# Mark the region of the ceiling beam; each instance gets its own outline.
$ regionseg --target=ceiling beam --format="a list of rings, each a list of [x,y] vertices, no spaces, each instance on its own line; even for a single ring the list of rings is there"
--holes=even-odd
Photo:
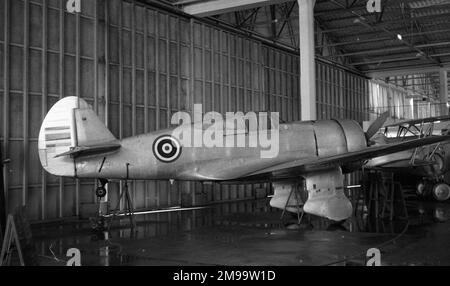
[[[413,44],[409,42],[405,39],[400,39],[400,42],[407,46],[416,51],[430,60],[434,62],[438,65],[439,65],[440,67],[441,63],[439,60],[435,58],[430,56],[429,53],[418,48]],[[350,12],[359,19],[359,24],[360,24],[366,27],[369,27],[374,28],[375,23],[370,22],[359,14],[353,11]],[[376,28],[381,30],[385,33],[389,35],[393,38],[397,36],[397,34],[384,27],[378,27]],[[342,4],[334,0],[330,0],[330,2],[342,8],[346,8],[346,7],[342,5]],[[351,65],[355,66],[355,63]]]
[[[411,10],[415,12],[430,16],[435,16],[447,13],[444,8],[440,8],[442,9],[436,9],[437,4],[436,6],[430,6],[413,9],[409,10],[411,11]],[[354,17],[354,15],[348,15],[341,17],[337,17],[327,20],[327,22],[330,21],[343,21],[351,19],[355,18]],[[363,17],[370,17],[374,15],[375,14],[369,13],[365,8],[361,10],[359,10],[365,12],[359,14]],[[392,8],[393,8],[397,11],[401,12],[400,4],[397,9],[396,7],[388,7],[384,6],[388,11],[392,11]],[[446,8],[450,8],[450,2],[449,2],[442,4],[441,2],[440,6],[446,6]],[[349,14],[353,12],[354,10],[355,12],[358,10],[353,9],[353,11],[348,9],[344,12],[350,13]],[[424,17],[421,15],[417,15],[417,17]],[[333,15],[340,15],[340,13],[337,13]],[[428,11],[422,11],[424,10],[430,10]],[[431,14],[434,13],[436,14]]]
[[[292,2],[292,0],[236,0],[232,1],[228,0],[208,0],[206,1],[183,1],[174,3],[174,5],[178,6],[186,13],[200,17],[205,17],[233,12],[266,6],[275,5],[287,2]]]
[[[434,26],[441,26],[449,23],[450,11],[449,13],[444,13],[439,15],[429,16],[431,15],[426,15],[416,16],[410,20],[421,20],[421,24],[426,28],[430,28]],[[351,25],[345,25],[345,26],[335,23],[333,24],[339,26],[336,28],[328,29],[323,32],[327,33],[337,33],[346,32],[350,34],[354,34],[354,30],[361,31],[361,27],[358,27],[352,20]],[[393,20],[386,20],[380,23],[373,23],[372,27],[365,29],[369,31],[375,28],[385,28],[396,29],[392,26],[399,24],[403,26],[405,22],[404,19],[395,19]],[[425,21],[429,20],[431,21],[429,23],[425,23]],[[358,19],[356,17],[352,19]]]
[[[386,69],[377,69],[369,70],[364,72],[368,77],[375,78],[383,78],[397,76],[408,75],[422,73],[426,73],[439,72],[440,67],[435,65],[429,65],[417,64],[415,65],[409,65]],[[447,64],[443,64],[444,68],[450,69],[450,63],[445,63]]]
[[[399,51],[404,50],[411,49],[410,47],[401,45],[403,46],[396,46],[385,48],[376,49],[364,50],[354,51],[337,55],[335,56],[341,57],[354,56],[361,55],[376,54],[395,51]],[[417,48],[427,48],[431,47],[448,46],[450,47],[450,41],[445,41],[447,42],[442,42],[432,43],[426,44],[416,45]],[[437,55],[432,55],[435,56]]]
[[[393,40],[397,41],[398,39],[397,38],[387,37],[369,37],[371,38],[355,39],[357,40],[348,41],[344,41],[337,43],[330,43],[323,46],[330,47],[335,46],[335,47],[339,46],[343,46],[359,44],[374,42],[379,42],[384,41]],[[437,30],[421,32],[412,33],[406,34],[402,34],[402,38],[420,36],[432,34],[443,33],[450,33],[450,29],[440,29],[442,30]],[[379,35],[379,31],[378,33],[374,33],[375,35]],[[320,47],[324,47],[322,46],[317,46]]]
[[[319,10],[321,9],[316,9],[315,14],[316,16],[331,15],[336,15],[340,14],[344,12],[349,12],[349,10],[358,11],[362,11],[367,12],[367,6],[365,2],[363,5],[359,5],[347,8],[331,9],[327,9]],[[435,3],[429,2],[431,3],[426,3],[423,5],[419,7],[407,7],[414,11],[416,11],[419,9],[429,8],[430,7],[445,6],[450,4],[450,2],[441,2]],[[397,11],[402,9],[401,5],[395,6],[389,5],[388,7],[384,6],[387,10]],[[414,2],[417,2],[417,0],[411,0],[410,3],[405,3],[405,1],[402,1],[401,3],[414,5]]]

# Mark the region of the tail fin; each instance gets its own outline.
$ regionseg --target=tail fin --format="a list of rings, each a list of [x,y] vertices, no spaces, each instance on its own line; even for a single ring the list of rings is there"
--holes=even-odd
[[[57,102],[48,113],[41,127],[38,144],[41,163],[45,170],[54,175],[72,177],[76,175],[74,160],[72,156],[60,156],[63,154],[73,154],[72,152],[80,148],[87,149],[104,145],[112,146],[110,145],[117,140],[95,114],[86,101],[77,97],[66,97]]]

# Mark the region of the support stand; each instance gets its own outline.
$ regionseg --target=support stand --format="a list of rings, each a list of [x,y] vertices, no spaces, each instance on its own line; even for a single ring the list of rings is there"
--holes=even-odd
[[[39,265],[36,250],[33,242],[29,223],[25,215],[27,210],[24,208],[19,208],[13,215],[9,215],[7,221],[5,234],[0,255],[0,266],[12,265],[12,256],[15,251],[17,251],[20,266],[35,266]]]
[[[288,208],[297,208],[297,220],[299,225],[300,225],[303,219],[305,213],[303,209],[304,208],[300,206],[300,202],[302,202],[300,191],[300,186],[299,184],[295,184],[295,186],[291,189],[280,219],[283,220],[287,211],[288,211]],[[290,201],[292,197],[293,195],[295,199],[295,205],[290,205]]]
[[[11,266],[11,258],[14,251],[16,249],[19,257],[20,266],[25,266],[24,258],[23,258],[21,245],[20,242],[14,220],[12,215],[8,215],[7,224],[4,238],[0,256],[0,266]],[[13,242],[16,245],[13,248]]]
[[[125,198],[124,204],[125,202],[125,212],[126,216],[129,216],[130,222],[130,224],[132,231],[136,228],[136,225],[134,217],[134,208],[132,200],[129,191],[128,183],[129,177],[129,165],[131,164],[127,164],[127,176],[125,182],[125,187],[121,194],[120,195],[114,213],[113,213],[109,222],[108,231],[108,233],[110,229],[113,222],[115,218],[120,212],[120,204],[123,198],[124,200]]]
[[[377,170],[371,170],[366,178],[366,190],[365,194],[367,195],[366,201],[368,209],[369,216],[377,219],[381,218],[393,221],[395,217],[402,219],[408,219],[408,214],[406,204],[401,184],[394,179],[394,174]]]
[[[360,207],[364,208],[364,203],[363,186],[358,186],[360,187],[355,187],[351,189],[346,188],[347,192],[346,194],[348,198],[350,198],[353,208],[353,215],[356,216],[361,213],[360,211]]]

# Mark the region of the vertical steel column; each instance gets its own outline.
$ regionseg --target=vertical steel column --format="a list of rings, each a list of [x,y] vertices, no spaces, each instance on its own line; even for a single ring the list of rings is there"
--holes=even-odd
[[[98,31],[99,27],[98,22],[98,9],[99,1],[95,0],[94,11],[94,19],[95,17],[94,24],[94,109],[97,115],[99,114],[99,108],[98,104],[99,104],[98,96],[99,96],[98,90],[99,86],[98,67],[99,62],[98,49]]]
[[[110,99],[109,92],[110,88],[109,84],[110,84],[109,80],[110,74],[110,66],[109,49],[110,45],[109,36],[109,0],[103,0],[104,2],[104,9],[105,9],[104,13],[105,21],[104,25],[105,25],[104,43],[105,47],[104,46],[105,54],[105,79],[104,77],[105,83],[105,95],[104,93],[105,101],[105,108],[104,121],[106,126],[108,127],[109,125],[109,107]]]
[[[124,106],[123,101],[123,78],[124,74],[123,57],[123,1],[119,1],[120,5],[119,6],[119,18],[120,16],[119,23],[119,28],[118,26],[119,32],[118,42],[119,52],[119,139],[123,139],[123,117],[124,119],[123,110]]]
[[[171,76],[170,65],[170,47],[171,39],[170,41],[171,33],[170,22],[171,18],[170,15],[166,15],[166,25],[165,29],[166,33],[166,59],[165,57],[166,67],[166,104],[167,108],[166,117],[166,122],[165,126],[166,128],[170,126],[170,120],[172,111],[171,110],[171,91],[170,80]],[[166,184],[167,188],[168,188],[167,195],[167,205],[170,206],[171,196],[172,187]]]
[[[119,18],[120,16],[119,23],[119,28],[118,26],[119,32],[118,42],[119,52],[119,139],[123,139],[123,123],[124,113],[123,90],[123,78],[124,74],[123,59],[123,1],[119,1]],[[123,191],[123,181],[120,181],[119,186],[119,197],[116,199],[119,199]],[[120,200],[119,205],[120,210],[124,210],[125,206],[124,202]]]
[[[104,98],[103,105],[104,103],[103,115],[105,125],[108,129],[109,125],[109,107],[110,103],[109,90],[110,90],[109,85],[110,61],[109,63],[109,11],[108,0],[103,0],[104,2],[104,55]],[[101,201],[105,203],[109,202],[110,198],[109,191],[110,189],[108,185],[106,185],[107,194]],[[98,7],[99,3],[97,3],[96,16],[96,25],[98,25],[99,18],[98,11],[99,11]],[[99,64],[98,52],[96,47],[96,66]],[[96,46],[99,38],[99,34],[96,37]],[[96,98],[100,95],[97,90]],[[98,31],[99,27],[95,30]],[[99,79],[98,75],[96,79]],[[95,196],[95,193],[92,194]]]
[[[243,106],[237,105],[240,107],[235,111],[245,112],[243,113],[247,112],[247,108],[246,91],[246,76],[245,72],[246,62],[247,62],[245,56],[245,39],[240,39],[240,45],[238,45],[240,50],[241,50],[241,56],[240,61],[242,64],[242,69],[240,69],[240,77],[242,80],[242,90],[239,85],[238,80],[236,83],[238,87],[237,90],[241,90],[243,91],[239,98],[238,102],[242,100],[243,100]],[[246,196],[246,185],[238,185],[236,188],[236,199],[245,198]],[[239,60],[236,61],[239,62]]]
[[[211,95],[210,93],[211,99],[211,104],[212,108],[211,111],[217,112],[217,110],[215,104],[215,34],[216,30],[212,27],[210,27],[210,53],[211,59],[210,59],[211,79]]]
[[[181,96],[182,92],[181,83],[181,57],[182,59],[181,52],[181,38],[180,34],[181,28],[181,23],[180,18],[177,18],[177,39],[176,37],[177,45],[177,95],[178,93],[177,102],[177,110],[180,111],[181,107]]]
[[[298,0],[299,10],[300,42],[300,60],[301,78],[300,83],[301,92],[302,120],[314,120],[317,118],[316,103],[315,57],[314,20],[314,10],[315,0]]]
[[[65,31],[65,8],[63,2],[60,2],[59,20],[60,24],[59,43],[60,52],[59,55],[59,94],[61,100],[65,96],[64,91],[64,85],[65,77],[64,79],[65,59],[65,43],[64,39]],[[59,178],[59,207],[59,218],[63,218],[63,207],[64,185],[64,178]]]
[[[149,97],[148,80],[148,72],[149,74],[148,65],[148,56],[149,58],[148,51],[148,10],[145,6],[144,9],[144,20],[143,18],[144,24],[144,40],[144,91],[144,109],[145,107],[144,114],[144,132],[147,133],[149,132],[149,123],[148,125],[149,115],[148,109],[149,107],[149,102],[148,95]]]
[[[194,67],[195,61],[194,55],[195,51],[194,36],[194,28],[195,23],[193,18],[191,18],[190,21],[190,94],[189,99],[190,103],[189,110],[191,111],[191,115],[194,116],[194,112],[195,94],[194,96],[195,88],[195,71]],[[195,193],[195,188],[196,187],[192,188],[192,183],[186,183],[186,187],[188,188],[188,192],[192,195],[191,200],[193,206],[195,206],[196,202]]]
[[[202,55],[201,58],[201,62],[202,68],[201,66],[202,72],[201,71],[202,76],[202,102],[203,106],[207,105],[206,104],[206,78],[206,57],[205,38],[205,26],[203,23],[201,26],[201,35],[202,41],[201,39],[202,44],[201,51]],[[204,107],[204,108],[205,113],[207,109]]]
[[[234,111],[231,107],[232,99],[232,86],[231,79],[232,75],[231,70],[231,44],[232,38],[229,33],[227,33],[228,43],[228,71],[227,69],[228,75],[228,80],[227,84],[228,86],[228,99],[227,106],[225,112],[229,112]],[[227,186],[227,190],[229,190],[229,186]]]
[[[161,130],[160,113],[160,75],[160,71],[159,67],[160,63],[159,55],[160,51],[160,37],[159,28],[160,30],[159,12],[155,11],[154,15],[155,25],[155,97],[156,107],[155,105],[156,111],[156,121],[155,125],[157,130]],[[157,181],[155,184],[156,204],[158,210],[160,207],[160,189],[159,184]]]
[[[131,113],[132,115],[132,136],[136,135],[137,124],[136,113],[136,35],[135,10],[136,6],[135,5],[135,1],[132,1],[131,4],[131,62],[132,66],[131,81],[131,93],[132,99],[131,97],[132,109]]]
[[[28,186],[29,150],[29,118],[28,114],[29,106],[29,87],[28,89],[29,81],[28,79],[29,75],[29,65],[28,67],[29,59],[29,0],[24,0],[24,40],[23,75],[23,166],[22,189],[22,206],[26,206],[28,190]]]
[[[155,125],[157,130],[161,129],[160,128],[160,99],[159,101],[160,95],[160,71],[159,67],[160,63],[159,55],[160,49],[160,35],[159,31],[160,27],[159,18],[159,12],[155,11],[154,15],[155,15],[154,19],[155,23],[154,22],[155,30],[155,97],[156,107],[155,105],[156,111],[156,123]]]
[[[132,123],[132,136],[137,135],[137,118],[136,113],[137,115],[136,96],[136,17],[135,12],[136,14],[136,6],[134,0],[131,3],[131,61],[132,65],[131,82],[131,87],[132,97],[131,101],[132,105],[131,117]],[[136,183],[137,182],[133,181],[132,186],[132,192],[131,196],[133,201],[136,201]]]
[[[250,106],[248,111],[252,110],[253,111],[260,111],[258,107],[256,106],[255,105],[255,94],[253,78],[254,70],[255,63],[254,62],[253,53],[254,43],[250,41],[249,44],[248,51],[249,55],[249,59],[248,60],[250,65],[249,76],[250,81],[249,81],[250,99]]]
[[[10,8],[10,0],[5,0],[4,9],[4,16],[3,14],[4,22],[4,52],[3,57],[4,69],[3,88],[4,92],[3,113],[3,153],[6,158],[9,153],[9,101],[9,79],[10,57],[10,51],[9,47],[10,37],[10,20],[9,16]],[[4,180],[3,183],[5,190],[5,198],[7,209],[8,207],[8,194],[9,196],[8,172],[7,171],[8,167],[2,169],[3,171],[3,176]]]
[[[231,70],[231,44],[232,38],[230,33],[226,33],[228,40],[228,68],[227,73],[228,71],[228,99],[227,106],[225,112],[228,112],[235,111],[233,107],[231,107],[232,99],[232,84],[231,79],[232,75]],[[233,187],[229,185],[225,185],[227,186],[223,186],[224,191],[226,194],[226,199],[229,200],[231,196],[230,193],[231,195],[230,189]],[[224,196],[222,193],[222,200]]]
[[[76,58],[75,79],[76,95],[79,99],[81,97],[80,70],[81,58],[80,54],[81,48],[81,32],[80,13],[76,13],[75,15],[76,19]],[[79,215],[80,203],[80,187],[81,187],[79,179],[76,179],[76,186],[75,199],[76,210],[75,212],[77,217]]]
[[[345,107],[344,103],[345,89],[344,76],[343,71],[339,71],[338,73],[339,83],[339,118],[344,118],[345,114]]]
[[[239,111],[247,111],[246,89],[246,79],[245,70],[247,59],[246,61],[245,54],[245,41],[246,40],[242,39],[240,41],[240,49],[242,53],[242,57],[240,60],[242,64],[241,75],[240,73],[240,78],[242,78],[242,86],[243,94],[241,94],[241,98],[243,98],[243,106],[240,106],[238,110]],[[239,198],[239,193],[238,196]]]
[[[177,101],[177,110],[180,111],[181,109],[181,96],[182,92],[181,83],[181,57],[182,59],[181,52],[181,23],[180,18],[177,18],[177,30],[179,31],[177,34],[177,62],[178,60],[177,69],[177,92],[178,96]],[[176,184],[178,193],[177,200],[178,200],[177,205],[180,206],[182,205],[182,198],[181,189],[179,184]],[[185,100],[185,98],[182,99]]]
[[[292,120],[297,120],[297,114],[299,114],[298,110],[297,109],[297,105],[295,105],[296,98],[300,96],[298,91],[295,88],[299,80],[296,80],[296,77],[298,74],[295,69],[295,63],[298,62],[295,57],[291,55],[288,62],[290,65],[290,73],[288,81],[289,81],[290,89],[290,95],[292,99],[291,104]]]
[[[234,37],[234,48],[235,52],[234,57],[234,65],[235,71],[233,75],[234,77],[235,100],[234,105],[231,110],[231,111],[235,112],[238,111],[239,107],[239,85],[238,80],[239,82],[239,75],[238,77],[239,72],[239,68],[238,65],[239,61],[238,52],[238,40],[235,34]]]
[[[449,98],[448,87],[448,71],[443,68],[441,68],[439,72],[440,80],[440,92],[441,116],[445,116],[449,114],[449,109],[448,105],[449,101],[448,96]]]
[[[223,31],[219,30],[217,31],[218,35],[218,46],[219,60],[217,64],[220,66],[218,67],[219,73],[219,101],[220,99],[219,106],[220,112],[223,116],[225,114],[224,105],[224,101],[223,97],[224,97],[223,91],[224,87],[223,63],[223,56],[222,51],[223,53],[222,40],[222,35]],[[218,194],[219,198],[216,198],[215,201],[222,201],[223,193],[222,195],[223,190],[223,186],[219,184],[215,186],[218,188]],[[215,198],[217,192],[214,189],[214,196]]]
[[[170,78],[171,74],[170,73],[170,42],[171,44],[170,38],[171,34],[170,23],[170,15],[166,15],[166,18],[167,16],[165,31],[166,29],[166,59],[165,57],[166,65],[166,104],[167,108],[166,117],[166,127],[170,126],[171,112],[171,107]]]
[[[149,120],[149,101],[148,76],[149,72],[148,67],[148,9],[144,6],[144,20],[143,18],[144,24],[144,130],[146,134],[150,131],[148,122]],[[149,208],[148,199],[148,195],[149,191],[148,190],[149,186],[148,181],[144,181],[144,195],[145,199],[144,206],[146,209]],[[110,1],[106,0],[104,1]]]
[[[224,85],[223,64],[223,56],[222,51],[223,53],[222,42],[222,33],[224,33],[220,30],[218,30],[218,44],[219,60],[217,64],[220,66],[218,67],[219,73],[219,96],[220,100],[219,105],[220,113],[224,114],[225,112],[223,102],[223,89]]]
[[[42,29],[42,73],[41,75],[42,85],[41,114],[41,120],[43,121],[47,112],[47,98],[48,94],[47,83],[47,33],[48,29],[47,18],[48,17],[47,2],[49,0],[43,0],[42,5],[42,9],[43,9],[42,13],[43,17],[42,22],[43,22]],[[46,193],[47,189],[46,188],[47,178],[45,170],[41,170],[41,220],[45,220],[45,209]]]
[[[258,81],[260,94],[259,95],[259,107],[261,111],[268,110],[266,106],[266,102],[264,99],[264,97],[266,85],[264,78],[264,72],[265,68],[264,63],[264,58],[263,47],[261,43],[258,43],[258,59],[259,83]]]

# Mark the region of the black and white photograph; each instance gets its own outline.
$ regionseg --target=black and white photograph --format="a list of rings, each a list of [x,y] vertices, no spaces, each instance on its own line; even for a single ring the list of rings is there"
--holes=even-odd
[[[200,285],[216,282],[268,282],[273,284],[292,275],[293,280],[303,266],[334,266],[373,267],[450,266],[450,102],[449,98],[450,44],[450,0],[0,0],[0,270],[39,266],[68,268],[149,266],[164,282],[195,282]]]

